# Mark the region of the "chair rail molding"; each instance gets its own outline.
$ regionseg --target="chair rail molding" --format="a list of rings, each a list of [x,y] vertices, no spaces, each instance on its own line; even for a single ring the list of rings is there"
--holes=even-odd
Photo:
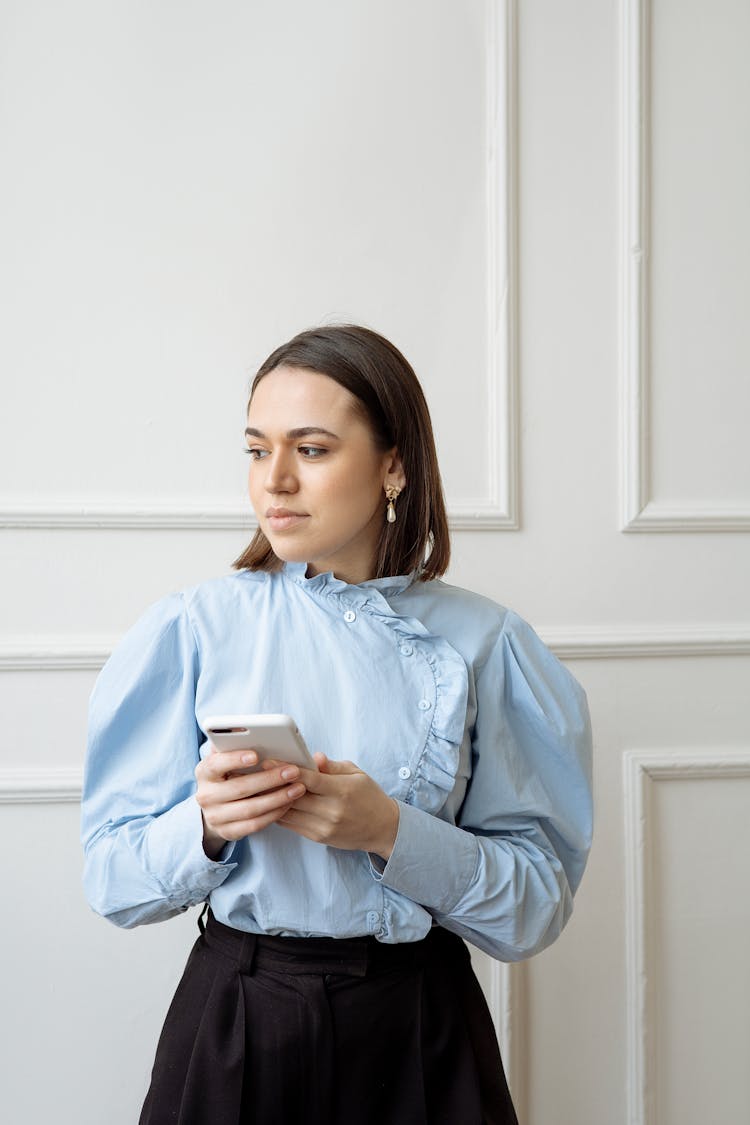
[[[537,631],[544,642],[562,660],[699,657],[704,656],[750,656],[750,622],[719,625],[669,626],[634,625],[622,626],[538,627]],[[115,636],[91,634],[60,634],[56,635],[8,635],[0,641],[0,672],[69,671],[100,671],[119,639]]]
[[[671,625],[634,624],[626,626],[614,625],[539,628],[538,633],[558,658],[564,660],[593,659],[660,658],[710,656],[750,655],[750,621],[743,623]]]
[[[0,804],[19,804],[79,803],[82,795],[83,773],[82,767],[35,766],[18,769],[0,766]]]

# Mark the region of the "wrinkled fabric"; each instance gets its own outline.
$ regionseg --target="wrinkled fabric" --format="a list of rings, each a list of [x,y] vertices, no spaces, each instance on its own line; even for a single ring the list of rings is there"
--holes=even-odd
[[[167,596],[149,608],[119,643],[96,681],[89,708],[89,737],[82,808],[85,888],[91,907],[120,926],[158,921],[207,900],[218,920],[241,931],[293,936],[374,937],[386,944],[421,940],[436,921],[503,961],[529,956],[557,938],[569,916],[591,842],[591,735],[584,691],[521,618],[490,600],[439,580],[422,583],[409,574],[351,585],[327,573],[307,578],[305,563],[288,563],[277,574],[241,571]],[[396,844],[387,863],[366,853],[325,847],[276,826],[227,846],[215,862],[203,854],[201,812],[194,798],[196,764],[209,747],[201,721],[211,714],[281,712],[292,715],[311,751],[354,761],[399,802],[400,820]]]

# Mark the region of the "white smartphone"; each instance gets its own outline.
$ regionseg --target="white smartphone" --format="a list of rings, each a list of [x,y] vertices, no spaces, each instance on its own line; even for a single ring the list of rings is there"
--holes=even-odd
[[[204,717],[202,726],[212,744],[220,751],[231,750],[252,749],[257,752],[259,760],[256,766],[249,767],[241,772],[252,772],[261,768],[263,759],[276,759],[308,769],[318,769],[294,720],[287,714],[242,714]]]

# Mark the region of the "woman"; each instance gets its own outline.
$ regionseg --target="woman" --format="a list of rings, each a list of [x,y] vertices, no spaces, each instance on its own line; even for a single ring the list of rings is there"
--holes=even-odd
[[[247,417],[250,497],[260,526],[233,574],[167,597],[148,610],[111,655],[93,690],[83,808],[86,889],[92,908],[124,927],[160,920],[203,902],[210,903],[207,923],[193,950],[164,1026],[141,1122],[189,1125],[370,1125],[506,1125],[516,1121],[487,1009],[461,937],[503,961],[526,958],[554,941],[567,921],[591,842],[590,733],[585,695],[522,619],[485,598],[440,581],[449,561],[448,530],[428,409],[415,374],[401,353],[383,337],[358,326],[332,326],[302,333],[270,355],[253,381]],[[257,761],[254,751],[216,752],[199,724],[207,714],[290,713],[316,757],[317,771],[272,762],[256,773],[237,772]]]

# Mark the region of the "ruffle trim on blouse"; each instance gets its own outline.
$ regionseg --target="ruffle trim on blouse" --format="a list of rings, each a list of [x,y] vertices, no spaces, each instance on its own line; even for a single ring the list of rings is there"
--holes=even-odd
[[[406,802],[430,813],[438,813],[454,788],[465,726],[468,697],[468,672],[464,659],[443,636],[430,633],[418,619],[399,615],[391,607],[383,594],[393,595],[407,588],[416,579],[414,574],[375,579],[356,585],[335,578],[331,571],[307,578],[305,563],[286,563],[283,573],[313,596],[330,598],[345,608],[353,608],[379,620],[397,636],[397,644],[412,642],[427,662],[433,675],[435,691],[432,719],[424,745],[412,769],[412,782],[404,798]]]

